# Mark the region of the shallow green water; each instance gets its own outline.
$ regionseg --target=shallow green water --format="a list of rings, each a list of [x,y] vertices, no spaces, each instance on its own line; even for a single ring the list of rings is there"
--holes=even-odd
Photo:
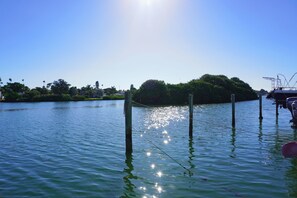
[[[133,108],[133,153],[130,157],[125,155],[123,101],[103,101],[48,103],[0,103],[0,118],[1,122],[0,135],[0,197],[144,197],[282,197],[297,197],[297,159],[284,159],[281,154],[281,146],[289,141],[297,140],[297,131],[291,128],[289,122],[290,116],[288,110],[280,110],[280,116],[276,120],[274,107],[270,101],[264,100],[263,108],[263,122],[259,124],[258,115],[258,101],[236,103],[236,130],[231,130],[231,104],[206,105],[196,106],[194,110],[194,136],[191,141],[188,137],[188,107]]]

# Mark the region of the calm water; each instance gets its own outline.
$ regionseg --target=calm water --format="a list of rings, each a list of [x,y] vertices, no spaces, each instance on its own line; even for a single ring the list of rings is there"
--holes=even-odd
[[[231,104],[225,104],[196,106],[194,110],[194,136],[191,141],[188,137],[188,107],[133,108],[133,156],[125,156],[123,101],[103,101],[52,103],[0,103],[0,197],[152,197],[297,197],[297,159],[284,159],[281,154],[281,146],[289,141],[297,140],[297,131],[291,128],[289,123],[290,115],[287,110],[280,110],[280,117],[275,119],[275,109],[271,101],[263,100],[263,121],[260,125],[258,118],[258,101],[236,103],[236,130],[231,129]]]

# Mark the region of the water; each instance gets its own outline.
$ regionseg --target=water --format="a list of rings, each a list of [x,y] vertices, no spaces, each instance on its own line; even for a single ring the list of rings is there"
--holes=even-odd
[[[258,101],[242,102],[236,104],[236,130],[231,129],[231,104],[221,104],[194,106],[194,137],[190,141],[188,137],[188,107],[183,107],[133,108],[133,154],[125,156],[123,101],[105,101],[42,103],[0,103],[0,197],[152,197],[297,197],[297,159],[284,159],[281,154],[281,146],[289,141],[297,140],[297,131],[291,128],[289,123],[290,115],[287,110],[280,110],[279,118],[275,119],[275,108],[270,101],[263,100],[263,122],[259,124],[258,113]]]

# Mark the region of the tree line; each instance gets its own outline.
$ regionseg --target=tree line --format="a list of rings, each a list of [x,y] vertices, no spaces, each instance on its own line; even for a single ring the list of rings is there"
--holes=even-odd
[[[194,104],[198,104],[221,103],[230,102],[230,94],[236,94],[236,100],[239,101],[252,100],[257,99],[257,94],[248,84],[236,77],[230,78],[223,75],[216,75],[204,74],[201,78],[192,80],[187,83],[173,84],[167,84],[163,81],[159,80],[147,80],[137,90],[131,85],[131,90],[133,94],[133,100],[139,103],[150,105],[183,105],[188,103],[188,94],[194,94]],[[72,86],[62,79],[47,84],[46,86],[30,89],[22,83],[9,81],[6,85],[2,86],[3,84],[0,77],[0,89],[6,101],[78,101],[92,98],[97,99],[123,99],[123,97],[115,87],[100,89],[99,83],[97,80],[93,86],[88,85],[79,89],[78,87]]]
[[[120,92],[114,87],[104,89],[100,89],[99,83],[97,80],[93,86],[89,85],[79,88],[72,86],[63,79],[59,79],[42,87],[38,87],[31,89],[22,83],[16,82],[12,82],[11,77],[5,86],[3,83],[0,77],[0,90],[6,102],[39,101],[79,101],[89,99],[121,99],[124,97],[116,93]],[[21,81],[24,82],[24,80]],[[42,82],[45,83],[45,81]]]
[[[194,97],[193,101],[195,105],[198,104],[221,103],[230,102],[230,98],[231,94],[236,94],[236,101],[254,100],[258,97],[255,91],[248,84],[236,77],[230,79],[223,75],[216,75],[205,74],[201,78],[192,80],[188,83],[172,84],[167,84],[163,81],[157,80],[148,80],[142,84],[139,89],[133,91],[133,100],[139,103],[150,105],[183,105],[188,103],[188,95],[193,93]]]

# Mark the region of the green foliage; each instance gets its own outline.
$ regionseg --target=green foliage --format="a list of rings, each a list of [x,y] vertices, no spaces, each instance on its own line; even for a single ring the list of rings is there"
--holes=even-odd
[[[93,97],[97,98],[101,98],[103,96],[103,92],[102,89],[97,89],[93,90]]]
[[[36,90],[41,94],[46,95],[44,94],[49,94],[49,90],[44,87],[40,88],[42,87],[36,87],[35,90]]]
[[[20,83],[16,82],[12,83],[6,83],[8,84],[2,87],[3,94],[5,98],[5,101],[15,102],[16,101],[21,101],[25,99],[25,93],[29,91],[30,89],[26,86]]]
[[[105,96],[104,95],[103,100],[123,100],[124,98],[124,96],[120,95],[111,95],[107,96]]]
[[[61,79],[57,80],[59,81],[54,81],[51,86],[51,90],[53,94],[57,94],[60,95],[64,94],[68,94],[69,89],[70,85],[71,84],[68,84],[65,80]]]
[[[223,75],[211,75],[207,74],[198,79],[193,80],[185,84],[179,84],[175,85],[169,84],[166,85],[163,81],[153,80],[149,80],[143,83],[133,96],[133,99],[137,102],[145,104],[158,105],[180,105],[188,103],[188,94],[194,94],[194,104],[221,103],[230,102],[230,98],[231,94],[236,94],[236,100],[239,101],[250,100],[257,99],[257,95],[255,91],[246,83],[242,81],[238,78],[233,78],[229,79]]]
[[[88,98],[92,98],[93,96],[93,90],[91,86],[92,85],[87,85],[86,87],[82,87],[80,90],[80,95],[82,95]]]
[[[33,97],[32,101],[36,102],[47,101],[71,101],[72,99],[70,95],[68,94],[61,94],[57,95],[38,95]]]
[[[34,100],[32,99],[41,95],[41,93],[37,90],[39,89],[34,89],[30,90],[29,92],[27,92],[25,96],[27,99],[27,100],[31,101],[29,100]]]
[[[4,92],[5,101],[14,102],[19,101],[21,97],[17,92],[13,92],[9,91],[8,92]]]
[[[117,91],[115,87],[113,85],[112,87],[104,89],[104,93],[107,95],[113,95],[117,93]]]
[[[154,80],[148,80],[142,84],[139,90],[136,91],[134,95],[134,100],[138,101],[139,103],[157,105],[163,105],[168,103],[169,96],[169,92],[167,87],[164,81]]]
[[[187,88],[185,84],[175,84],[177,85],[171,84],[167,84],[167,88],[169,93],[169,95],[168,99],[170,104],[185,104],[187,100],[189,91],[188,92]]]
[[[69,92],[70,96],[72,96],[72,97],[78,94],[78,90],[77,87],[70,87]]]
[[[103,92],[102,90],[98,88],[99,89],[91,87],[91,85],[86,85],[88,86],[83,87],[78,91],[79,93],[79,95],[81,95],[87,98],[101,98],[103,96]]]
[[[30,90],[28,87],[16,82],[13,84],[11,78],[10,81],[6,86],[0,87],[5,99],[3,100],[6,102],[20,102],[26,101],[30,102],[49,101],[77,101],[86,100],[86,98],[93,98],[100,99],[103,95],[103,90],[99,88],[99,82],[96,82],[96,85],[98,85],[98,89],[93,88],[89,85],[78,90],[76,87],[71,87],[65,80],[61,79],[57,80],[52,83],[48,83],[46,87],[45,86],[41,87],[37,87]],[[114,96],[113,99],[117,99]],[[42,82],[45,83],[45,81]]]
[[[16,82],[12,83],[7,83],[7,85],[3,86],[3,90],[5,91],[9,90],[14,92],[18,92],[19,93],[24,92],[29,90],[29,88],[20,83]]]
[[[75,101],[83,101],[87,98],[84,97],[86,96],[76,95],[72,97],[72,100]]]

